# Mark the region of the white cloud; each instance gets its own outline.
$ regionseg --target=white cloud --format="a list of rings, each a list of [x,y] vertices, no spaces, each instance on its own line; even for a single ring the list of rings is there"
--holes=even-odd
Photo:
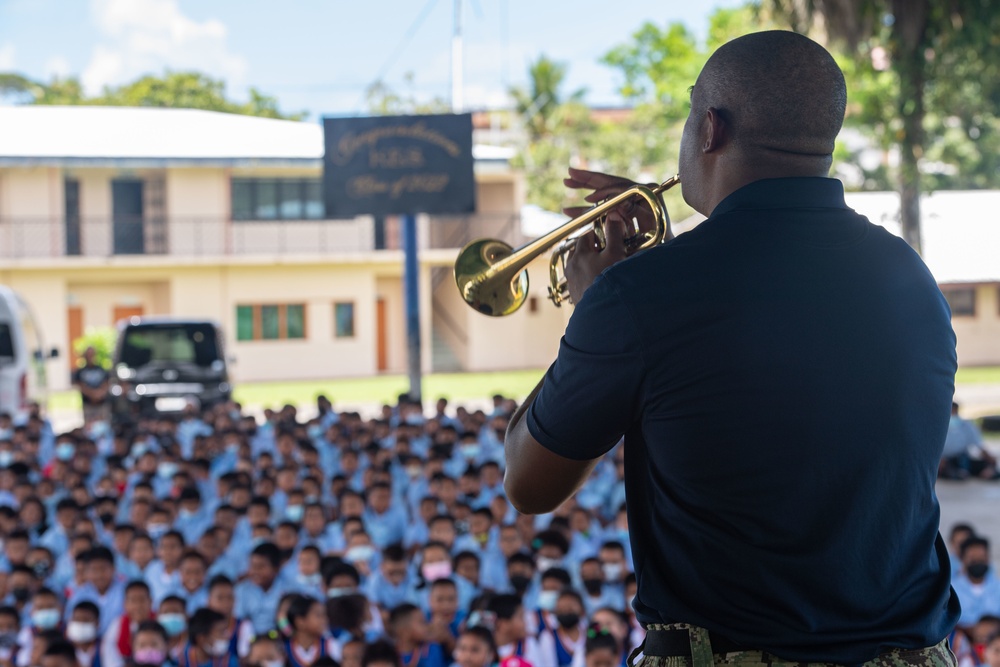
[[[61,56],[57,55],[48,59],[44,66],[44,72],[47,79],[56,78],[65,78],[71,74],[71,66],[68,60]]]
[[[13,44],[5,44],[0,47],[0,71],[6,71],[13,70],[15,66],[15,48]]]
[[[91,58],[81,77],[82,84],[89,94],[97,94],[107,85],[119,84],[147,73],[160,74],[165,69],[200,71],[225,80],[231,90],[242,85],[247,65],[243,58],[229,51],[227,44],[228,29],[223,22],[213,19],[199,22],[183,14],[176,0],[91,0],[91,15],[102,36],[92,53]]]

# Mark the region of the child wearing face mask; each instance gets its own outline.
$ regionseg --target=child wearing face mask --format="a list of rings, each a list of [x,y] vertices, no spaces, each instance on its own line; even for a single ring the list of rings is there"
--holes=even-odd
[[[147,620],[140,623],[132,638],[131,657],[127,663],[127,667],[174,667],[176,664],[168,653],[168,647],[169,639],[166,631],[157,621]]]
[[[85,601],[79,603],[74,607],[65,632],[66,637],[73,645],[76,651],[77,661],[81,667],[100,667],[98,632],[100,613],[96,603]]]
[[[161,602],[156,620],[164,629],[168,637],[168,655],[178,662],[187,643],[187,617],[185,611],[185,603],[181,598],[172,595],[167,597]]]
[[[179,661],[179,667],[239,667],[238,657],[230,650],[227,619],[222,614],[207,608],[196,610],[188,622],[188,642]]]

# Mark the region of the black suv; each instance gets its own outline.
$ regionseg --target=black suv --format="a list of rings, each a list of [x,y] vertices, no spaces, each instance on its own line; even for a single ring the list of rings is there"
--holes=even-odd
[[[230,399],[231,389],[220,329],[213,321],[157,317],[134,317],[119,323],[111,377],[111,388],[113,422],[130,423],[141,417],[181,413],[192,398],[197,400],[199,406],[207,407]]]

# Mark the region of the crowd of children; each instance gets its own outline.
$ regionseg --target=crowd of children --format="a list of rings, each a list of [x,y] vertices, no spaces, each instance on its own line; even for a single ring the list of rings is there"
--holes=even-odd
[[[491,667],[621,667],[643,638],[629,603],[635,591],[624,501],[622,451],[612,450],[573,500],[546,516],[520,516],[505,499],[502,486],[503,438],[514,401],[495,395],[492,411],[454,409],[440,399],[432,417],[404,396],[374,419],[336,410],[324,396],[306,418],[290,405],[255,419],[233,402],[203,410],[193,403],[177,418],[142,418],[125,427],[92,420],[73,432],[56,433],[35,405],[21,420],[0,414],[0,667],[281,667]]]
[[[976,667],[982,665],[1000,667],[1000,581],[991,562],[989,539],[977,534],[972,525],[962,523],[953,525],[949,533],[949,553],[951,564],[952,586],[958,596],[962,611],[958,626],[950,638],[952,649],[958,660],[959,667]]]

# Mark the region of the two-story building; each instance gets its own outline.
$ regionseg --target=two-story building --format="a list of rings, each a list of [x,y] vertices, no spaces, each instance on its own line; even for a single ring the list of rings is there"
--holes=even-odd
[[[49,344],[63,352],[50,369],[52,388],[66,388],[72,363],[71,343],[89,327],[106,327],[134,314],[213,318],[223,326],[237,381],[343,377],[406,371],[406,344],[398,220],[364,216],[348,220],[325,219],[321,187],[323,138],[321,125],[182,109],[23,106],[0,109],[0,280],[18,291],[34,310]],[[568,311],[543,306],[546,270],[535,270],[530,303],[514,316],[498,320],[476,313],[459,298],[451,275],[456,249],[478,236],[499,237],[516,246],[525,240],[519,231],[523,189],[520,175],[509,167],[510,149],[474,145],[477,211],[471,216],[419,217],[421,327],[425,370],[486,370],[545,366],[554,356]]]

